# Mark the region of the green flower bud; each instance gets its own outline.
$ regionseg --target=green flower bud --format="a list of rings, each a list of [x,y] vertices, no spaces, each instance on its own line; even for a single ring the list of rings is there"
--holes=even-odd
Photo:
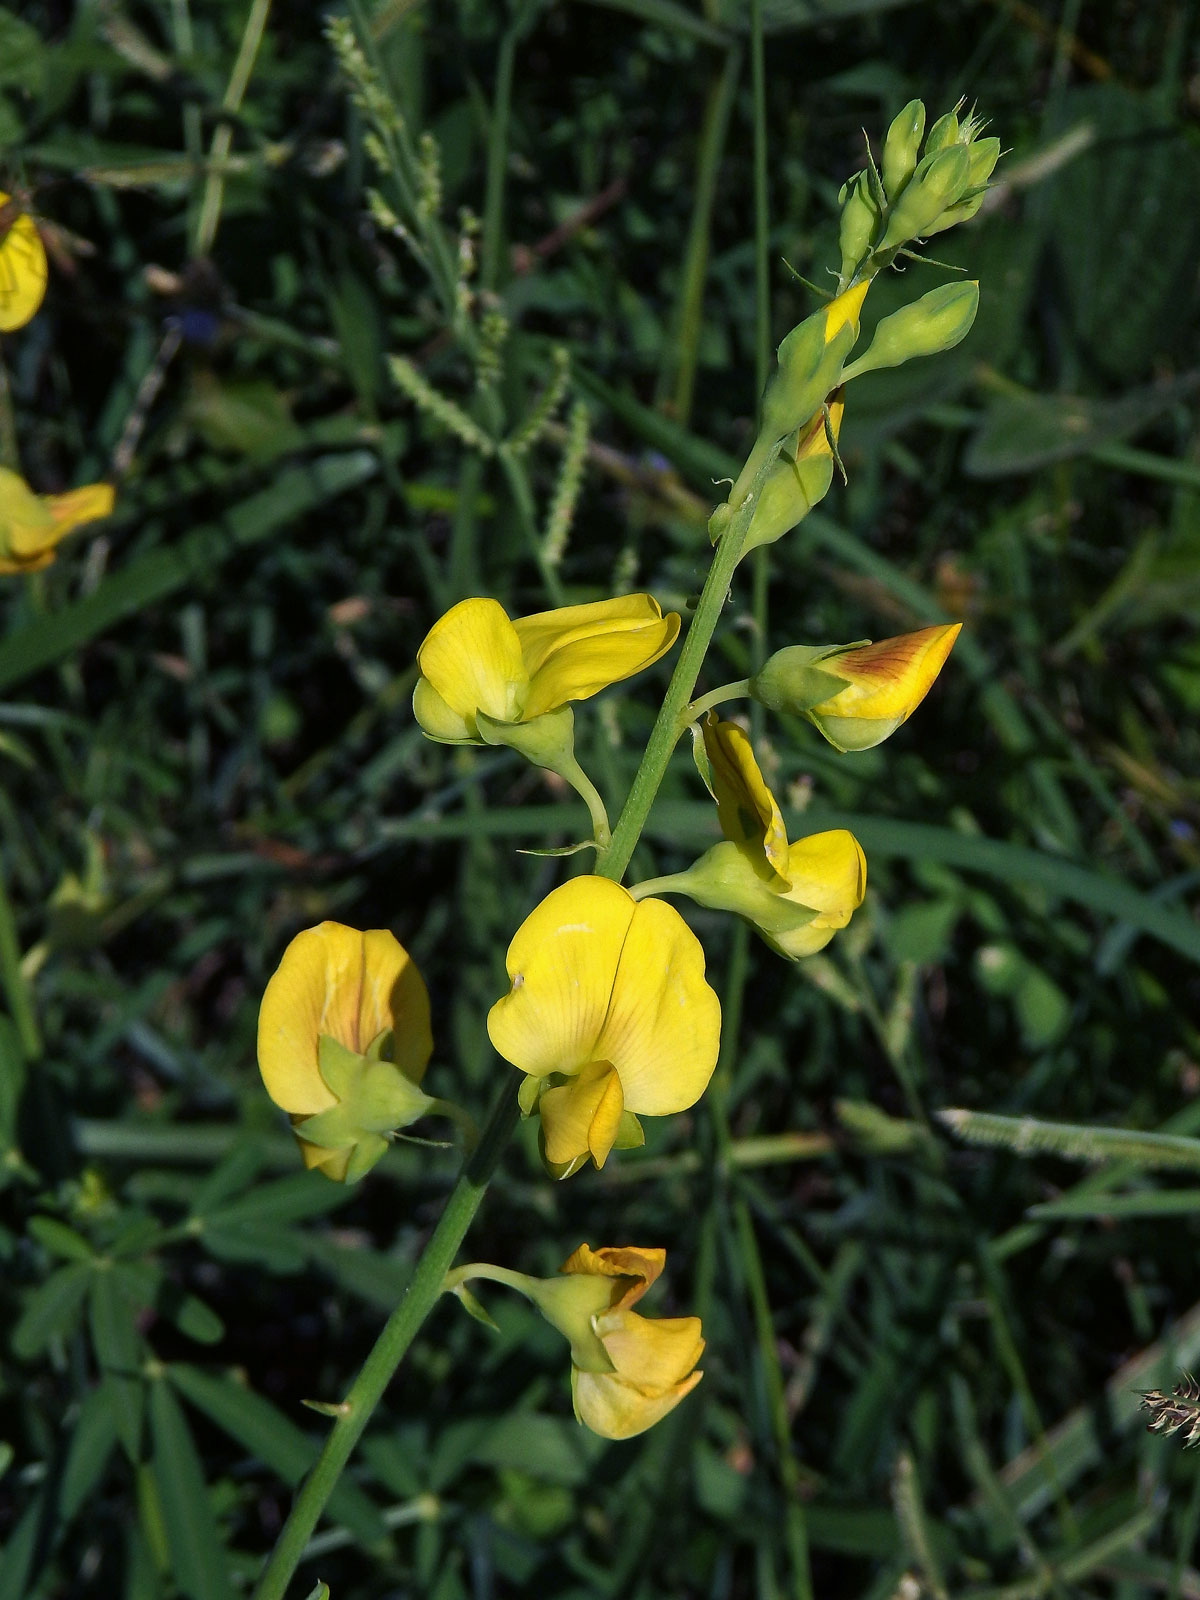
[[[907,104],[892,121],[885,140],[882,163],[882,180],[890,203],[894,204],[915,171],[925,126],[926,111],[922,101],[915,99]]]
[[[828,395],[839,385],[841,368],[859,334],[859,315],[870,282],[865,281],[843,292],[790,331],[778,348],[778,370],[768,384],[763,400],[763,422],[757,439],[727,499],[734,508],[740,505],[772,449],[789,435],[806,426],[821,409]]]
[[[844,284],[850,281],[859,265],[869,252],[873,237],[880,221],[880,211],[871,195],[868,174],[864,171],[858,173],[844,186],[840,197],[843,203],[839,232],[839,243],[841,252],[840,281]]]
[[[762,545],[773,543],[803,519],[828,492],[832,482],[833,460],[823,413],[816,416],[794,445],[789,441],[774,464],[763,486],[742,553]],[[829,424],[836,442],[845,406],[839,393],[829,406]]]
[[[930,129],[925,146],[925,155],[930,156],[965,140],[960,140],[960,126],[957,114],[952,111],[939,118]]]
[[[978,282],[970,281],[943,285],[882,320],[867,351],[843,371],[845,381],[871,371],[897,366],[914,357],[931,355],[950,349],[963,339],[972,326],[978,307]]]
[[[922,159],[892,212],[881,244],[885,248],[894,247],[928,234],[943,212],[962,198],[969,182],[970,156],[964,147],[955,145]]]
[[[969,145],[970,166],[968,187],[972,188],[986,184],[995,166],[1000,154],[1000,140],[994,136],[989,138],[975,140]]]

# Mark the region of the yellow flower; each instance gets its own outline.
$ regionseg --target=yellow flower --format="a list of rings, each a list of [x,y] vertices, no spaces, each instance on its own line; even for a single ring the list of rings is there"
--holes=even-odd
[[[752,923],[769,946],[792,960],[820,951],[849,920],[865,896],[866,860],[858,841],[844,828],[820,833],[789,843],[780,809],[757,764],[748,738],[741,728],[709,712],[702,730],[724,842],[713,847],[687,870],[637,886],[636,894],[681,892],[708,908],[730,910]]]
[[[458,603],[435,624],[418,651],[419,679],[412,702],[417,721],[428,736],[446,743],[484,743],[477,718],[480,714],[498,724],[525,723],[636,674],[659,659],[672,646],[681,625],[678,614],[664,614],[650,595],[638,594],[590,604],[566,607],[511,621],[497,601],[475,597]]]
[[[269,1096],[291,1118],[305,1163],[340,1181],[355,1181],[373,1166],[387,1148],[386,1134],[443,1105],[422,1094],[419,1086],[432,1050],[428,993],[419,971],[399,942],[386,930],[359,931],[328,920],[295,936],[263,993],[258,1032],[258,1065]]]
[[[695,1369],[705,1346],[699,1318],[646,1319],[630,1309],[661,1274],[665,1261],[665,1250],[632,1247],[591,1249],[584,1243],[567,1259],[560,1271],[574,1280],[599,1279],[609,1290],[608,1304],[590,1316],[590,1329],[609,1365],[606,1371],[592,1360],[572,1361],[572,1396],[576,1418],[603,1438],[624,1439],[639,1435],[667,1415],[699,1382],[703,1374]]]
[[[45,250],[32,217],[16,209],[17,203],[4,193],[0,193],[0,327],[0,333],[10,332],[20,328],[30,321],[41,305],[47,284],[48,268]]]
[[[469,1309],[479,1310],[463,1291],[466,1282],[480,1278],[500,1282],[526,1295],[571,1344],[573,1405],[577,1419],[602,1437],[617,1440],[637,1436],[663,1418],[698,1384],[703,1374],[695,1369],[705,1346],[699,1318],[646,1319],[631,1310],[661,1274],[665,1261],[665,1250],[630,1247],[592,1249],[584,1243],[565,1262],[557,1279],[538,1279],[479,1262],[451,1271],[444,1287],[460,1296]]]
[[[48,566],[55,558],[57,544],[78,526],[110,516],[114,503],[114,487],[105,483],[91,484],[63,494],[38,496],[16,472],[0,467],[0,574],[31,572]]]
[[[833,746],[843,751],[858,751],[876,746],[902,725],[922,701],[939,673],[961,629],[961,623],[934,626],[878,642],[854,646],[790,647],[776,653],[750,683],[750,693],[768,708],[805,715]]]
[[[590,1158],[601,1168],[612,1149],[642,1142],[637,1114],[663,1115],[684,1110],[700,1099],[715,1066],[720,1037],[720,1006],[704,977],[704,954],[698,941],[673,909],[653,899],[636,903],[627,889],[597,876],[581,876],[551,892],[518,929],[506,956],[512,988],[488,1013],[488,1033],[499,1054],[527,1074],[520,1096],[524,1113],[540,1112],[545,1159],[557,1176],[567,1176]]]

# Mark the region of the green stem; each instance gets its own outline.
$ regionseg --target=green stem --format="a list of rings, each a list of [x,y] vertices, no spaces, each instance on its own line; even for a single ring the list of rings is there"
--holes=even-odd
[[[629,892],[636,901],[663,894],[676,893],[687,894],[688,873],[670,874],[646,880],[630,887]]]
[[[769,374],[770,350],[769,200],[768,195],[765,62],[762,0],[751,0],[751,55],[753,102],[754,156],[756,374],[758,395],[761,399]]]
[[[777,442],[761,462],[749,490],[723,532],[675,668],[640,765],[608,848],[599,855],[595,872],[618,882],[623,876],[646,821],[678,739],[687,723],[686,711],[723,608],[757,504],[758,493],[780,448]]]
[[[509,131],[516,48],[532,22],[532,8],[527,5],[518,9],[516,16],[502,37],[498,53],[491,126],[488,132],[488,156],[481,244],[480,284],[484,291],[493,291],[497,286],[503,236],[504,200],[509,157]]]
[[[499,1283],[520,1293],[528,1298],[528,1285],[530,1281],[528,1275],[489,1263],[477,1262],[466,1264],[454,1269],[447,1274],[443,1284],[443,1292],[453,1293],[470,1281],[480,1279]]]
[[[3,357],[3,347],[0,341],[0,465],[19,474],[20,468],[19,451],[14,412],[6,364]]]
[[[741,50],[735,46],[727,52],[722,71],[711,80],[701,130],[697,161],[694,202],[685,253],[671,349],[676,365],[672,402],[674,418],[685,426],[691,413],[703,322],[703,302],[707,276],[718,179],[740,72]]]
[[[593,836],[599,851],[608,848],[612,835],[606,808],[602,797],[594,784],[583,770],[573,755],[569,762],[555,768],[559,775],[574,788],[587,806],[593,827]]]
[[[491,1113],[477,1150],[467,1163],[418,1262],[409,1289],[389,1319],[346,1396],[344,1411],[337,1417],[314,1468],[302,1486],[274,1550],[254,1592],[253,1600],[281,1600],[345,1465],[413,1339],[441,1293],[444,1279],[473,1219],[502,1152],[516,1124],[518,1110],[511,1083],[506,1081]]]
[[[21,969],[20,946],[16,924],[2,873],[0,873],[0,985],[7,1000],[25,1058],[31,1062],[40,1058],[42,1051],[40,1032],[27,981]]]
[[[271,0],[253,0],[246,22],[241,42],[221,108],[225,118],[214,131],[203,199],[193,249],[194,256],[205,256],[210,252],[215,239],[223,200],[226,162],[231,147],[233,128],[231,119],[240,109],[255,63],[267,22]]]
[[[742,679],[721,686],[699,697],[687,706],[684,715],[686,725],[696,722],[707,711],[717,705],[736,698],[744,698],[750,694],[750,679]]]

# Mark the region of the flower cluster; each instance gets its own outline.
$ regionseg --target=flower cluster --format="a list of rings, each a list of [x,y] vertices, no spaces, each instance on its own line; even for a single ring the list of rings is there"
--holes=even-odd
[[[69,534],[83,525],[108,517],[114,508],[114,490],[108,483],[94,483],[66,493],[37,495],[17,472],[0,465],[0,575],[33,573],[54,562],[58,545]],[[48,267],[45,249],[33,218],[6,194],[0,192],[0,335],[23,328],[41,307],[48,281]]]
[[[642,1118],[686,1112],[702,1098],[718,1063],[722,1016],[697,935],[662,895],[682,895],[704,908],[743,918],[773,951],[795,964],[823,949],[865,901],[867,860],[855,835],[838,826],[793,840],[744,727],[711,708],[747,696],[773,714],[806,720],[840,753],[870,750],[901,728],[929,691],[958,636],[959,623],[938,624],[876,643],[788,644],[750,678],[706,693],[678,714],[697,678],[680,662],[685,688],[663,706],[666,755],[688,726],[722,837],[686,868],[624,888],[610,856],[616,845],[602,798],[574,755],[574,706],[656,664],[676,643],[681,619],[642,593],[512,618],[494,598],[466,597],[435,621],[416,653],[415,721],[431,741],[505,748],[572,784],[590,811],[596,868],[556,886],[527,915],[507,948],[508,991],[492,1004],[485,1025],[498,1057],[522,1074],[511,1090],[525,1119],[535,1119],[542,1164],[559,1181],[643,1142]],[[784,338],[763,402],[761,430],[728,497],[709,523],[715,543],[733,540],[726,573],[747,549],[774,542],[824,497],[834,477],[846,384],[863,373],[956,345],[971,326],[979,294],[972,283],[932,291],[880,322],[865,353],[851,361],[871,280],[909,244],[973,213],[996,155],[973,118],[944,117],[924,136],[924,108],[914,101],[888,131],[881,178],[873,164],[843,191],[840,292]],[[290,1117],[305,1163],[342,1182],[362,1178],[401,1129],[430,1114],[456,1117],[474,1139],[466,1114],[421,1087],[433,1047],[428,993],[411,959],[388,931],[364,933],[329,922],[296,935],[266,989],[259,1024],[259,1061],[268,1094]],[[522,1292],[569,1341],[575,1416],[605,1438],[626,1439],[655,1424],[696,1386],[704,1343],[698,1318],[645,1319],[633,1309],[664,1268],[663,1249],[579,1246],[555,1278],[540,1279],[482,1262],[451,1270],[443,1286],[486,1319],[466,1284],[481,1278]]]

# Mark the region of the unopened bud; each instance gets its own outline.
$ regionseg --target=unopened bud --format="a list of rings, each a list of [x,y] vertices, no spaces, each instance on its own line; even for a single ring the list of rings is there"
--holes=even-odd
[[[880,221],[880,211],[871,195],[868,174],[864,171],[858,173],[844,187],[841,194],[843,204],[839,232],[839,244],[841,252],[840,281],[844,284],[849,282],[858,266],[869,252],[875,232]]]
[[[906,721],[931,688],[962,626],[948,623],[872,644],[843,646],[793,646],[776,652],[750,682],[751,696],[771,709],[805,715],[837,750],[858,752],[879,744]]]
[[[882,244],[885,248],[899,245],[929,233],[944,211],[961,199],[968,185],[970,172],[970,157],[967,148],[955,145],[922,159],[892,212]]]
[[[976,316],[979,293],[976,280],[944,285],[929,292],[881,321],[867,352],[843,371],[845,381],[871,371],[897,366],[915,357],[933,355],[954,347],[966,336]]]
[[[931,127],[925,145],[925,155],[930,156],[941,150],[951,147],[960,141],[960,124],[956,112],[952,111],[939,118]]]
[[[912,176],[917,165],[926,114],[923,102],[915,98],[907,104],[892,121],[885,140],[882,162],[882,179],[889,202],[894,204]]]
[[[833,462],[823,411],[815,417],[794,448],[785,447],[773,466],[764,484],[743,548],[744,553],[758,546],[773,543],[803,519],[828,492],[832,482]],[[829,428],[836,442],[840,430],[845,403],[838,398],[829,407]]]

